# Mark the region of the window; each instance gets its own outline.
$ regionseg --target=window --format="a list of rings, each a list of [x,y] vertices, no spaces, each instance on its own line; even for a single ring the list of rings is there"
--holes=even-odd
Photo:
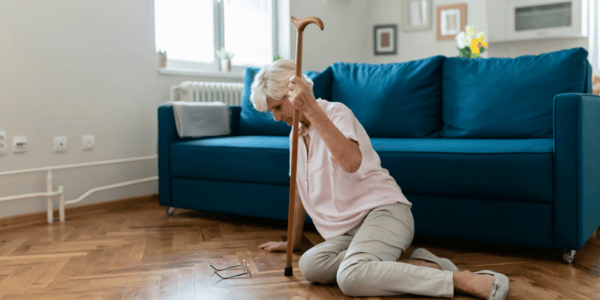
[[[231,61],[233,72],[241,72],[244,67],[257,67],[270,63],[277,54],[277,25],[276,0],[155,0],[155,18],[156,50],[167,50],[168,68],[187,69],[193,69],[207,71],[219,71],[220,63],[216,51],[223,48],[235,54]]]

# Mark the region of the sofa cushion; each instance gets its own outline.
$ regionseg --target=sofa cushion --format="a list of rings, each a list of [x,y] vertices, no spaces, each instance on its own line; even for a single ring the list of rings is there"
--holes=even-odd
[[[387,169],[401,187],[404,194],[415,194],[483,198],[517,201],[551,202],[553,198],[553,139],[476,139],[404,139],[400,141],[396,139],[374,138],[371,143],[380,156],[382,167]]]
[[[196,210],[204,212],[209,212],[224,213],[230,215],[250,216],[254,217],[284,220],[288,221],[289,197],[289,185],[279,185],[237,182],[205,180],[192,178],[184,178],[172,177],[173,193],[173,198],[178,199],[177,203],[177,207]],[[313,223],[312,219],[307,214],[306,222]]]
[[[443,129],[440,136],[447,138],[553,138],[552,130],[553,100],[555,95],[568,92],[583,93],[587,90],[588,72],[587,51],[583,48],[574,48],[535,56],[529,55],[513,58],[490,58],[473,60],[457,57],[447,58],[443,64]]]
[[[380,157],[382,167],[387,169],[399,185],[405,195],[416,194],[467,197],[480,197],[503,200],[551,202],[553,198],[553,139],[481,140],[431,138],[427,139],[371,138],[373,147]],[[289,185],[289,138],[273,136],[237,136],[229,137],[206,138],[198,140],[177,142],[171,145],[171,175],[176,177],[239,182]]]
[[[251,86],[257,73],[260,71],[260,68],[246,67],[244,74],[244,88],[242,94],[242,101],[239,128],[239,135],[257,135],[288,136],[292,128],[284,122],[276,122],[270,110],[265,113],[257,111],[250,100],[251,92]],[[330,99],[331,91],[331,81],[332,75],[331,68],[329,67],[321,72],[311,71],[303,71],[304,74],[314,82],[313,91],[316,99],[321,98],[326,99]]]
[[[331,66],[333,70],[333,77],[330,101],[343,103],[351,109],[370,137],[437,137],[442,127],[441,116],[441,83],[441,68],[444,56],[435,56],[430,58],[399,63],[377,64],[355,63],[335,63]]]
[[[290,179],[288,175],[289,169],[289,136],[234,136],[230,137],[209,138],[173,143],[171,147],[171,175],[179,177],[253,183],[263,183],[289,185]]]

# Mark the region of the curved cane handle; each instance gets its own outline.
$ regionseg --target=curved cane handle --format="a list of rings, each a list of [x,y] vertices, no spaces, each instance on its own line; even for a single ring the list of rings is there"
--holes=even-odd
[[[321,30],[324,30],[324,25],[321,19],[317,17],[309,17],[302,19],[298,19],[292,16],[291,19],[295,25],[297,29],[297,40],[296,63],[296,68],[295,73],[296,77],[301,77],[302,69],[302,59],[303,37],[303,32],[306,27],[307,26],[312,23],[318,25]]]
[[[317,17],[309,17],[302,19],[298,19],[292,16],[291,19],[293,23],[294,23],[296,27],[298,32],[303,31],[304,31],[305,27],[310,24],[313,23],[318,25],[321,30],[324,30],[324,25],[321,19]]]

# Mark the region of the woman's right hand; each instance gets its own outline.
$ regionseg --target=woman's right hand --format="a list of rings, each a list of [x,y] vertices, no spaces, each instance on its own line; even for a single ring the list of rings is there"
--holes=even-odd
[[[273,242],[268,242],[263,244],[259,246],[259,250],[260,249],[265,252],[278,252],[283,251],[283,252],[287,251],[287,242],[275,242],[271,241]]]

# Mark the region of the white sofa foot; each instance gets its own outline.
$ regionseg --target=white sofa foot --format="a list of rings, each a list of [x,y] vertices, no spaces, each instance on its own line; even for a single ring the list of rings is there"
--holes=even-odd
[[[564,249],[563,256],[563,261],[569,264],[571,264],[572,261],[576,252],[576,250],[574,250]]]
[[[166,208],[166,212],[167,216],[173,216],[174,214],[175,208],[170,206]]]

